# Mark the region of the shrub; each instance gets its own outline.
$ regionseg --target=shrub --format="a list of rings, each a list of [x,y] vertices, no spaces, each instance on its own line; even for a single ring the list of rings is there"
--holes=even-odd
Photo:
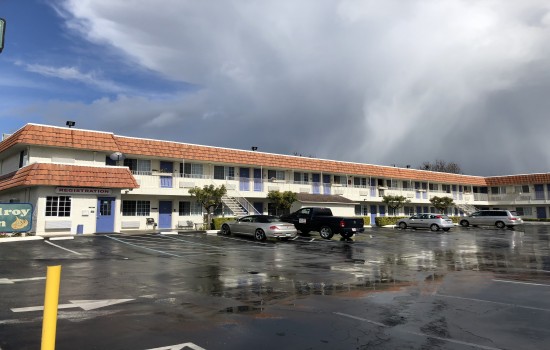
[[[214,229],[216,230],[220,230],[223,223],[225,222],[232,221],[236,220],[236,217],[216,217],[218,218],[213,218]]]
[[[371,224],[371,220],[370,216],[364,216],[362,217],[364,221],[364,225],[368,225],[367,226]]]
[[[408,218],[405,216],[385,216],[381,217],[376,217],[375,220],[376,226],[395,225],[396,225],[399,220],[404,218]]]

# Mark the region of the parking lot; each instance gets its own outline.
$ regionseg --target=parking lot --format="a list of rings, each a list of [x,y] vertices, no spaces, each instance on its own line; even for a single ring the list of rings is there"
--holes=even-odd
[[[500,230],[493,228],[454,228],[450,231],[437,233],[421,230],[369,229],[352,240],[322,240],[316,233],[293,240],[258,242],[249,237],[210,235],[200,233],[78,236],[71,240],[53,240],[0,243],[0,350],[40,348],[46,267],[62,265],[56,349],[244,349],[248,348],[279,349],[547,349],[550,336],[550,226],[525,225],[514,230]]]

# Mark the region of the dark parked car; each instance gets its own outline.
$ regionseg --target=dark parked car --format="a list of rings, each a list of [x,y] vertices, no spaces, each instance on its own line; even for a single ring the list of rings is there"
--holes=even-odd
[[[282,221],[293,223],[296,228],[304,234],[307,234],[311,231],[318,231],[323,239],[331,239],[334,234],[339,234],[344,238],[349,238],[357,233],[364,232],[364,222],[363,218],[333,216],[332,212],[330,208],[314,207],[306,207],[287,215],[283,215],[281,218]]]

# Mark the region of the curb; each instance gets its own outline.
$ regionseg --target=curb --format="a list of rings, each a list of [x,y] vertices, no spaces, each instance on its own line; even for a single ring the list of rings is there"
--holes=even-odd
[[[43,240],[44,240],[44,238],[40,236],[27,236],[25,237],[16,237],[4,238],[0,238],[0,243],[5,243],[21,241]]]

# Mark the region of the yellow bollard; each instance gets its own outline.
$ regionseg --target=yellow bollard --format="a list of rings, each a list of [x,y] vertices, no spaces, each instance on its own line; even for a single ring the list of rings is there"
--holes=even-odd
[[[60,265],[56,266],[47,266],[47,273],[44,306],[42,337],[41,350],[55,350],[56,328],[59,294],[61,267]]]

